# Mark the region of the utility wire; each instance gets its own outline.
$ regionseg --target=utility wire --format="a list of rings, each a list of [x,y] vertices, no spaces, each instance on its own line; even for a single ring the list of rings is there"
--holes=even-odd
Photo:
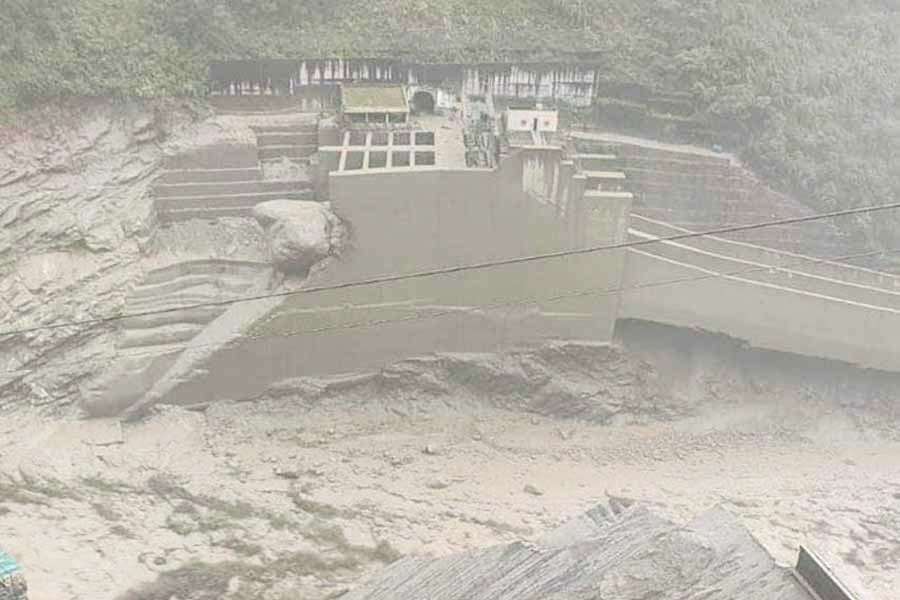
[[[688,232],[646,240],[635,240],[562,251],[443,268],[405,274],[395,274],[354,281],[244,297],[185,305],[180,307],[138,312],[10,330],[0,332],[0,338],[16,335],[74,327],[103,324],[137,317],[152,316],[199,308],[218,307],[269,299],[348,289],[477,270],[535,262],[565,257],[591,254],[612,250],[646,246],[659,243],[747,231],[776,226],[804,223],[840,217],[871,213],[900,208],[900,201],[888,204],[868,206],[744,225],[734,225],[698,232]]]
[[[650,282],[628,287],[606,288],[596,288],[537,298],[521,299],[471,307],[449,309],[397,318],[383,318],[304,330],[296,330],[273,334],[242,335],[241,341],[285,338],[373,327],[386,324],[410,322],[439,318],[445,316],[465,314],[502,308],[525,306],[585,296],[602,297],[612,295],[626,294],[642,290],[696,282],[724,277],[734,277],[762,271],[784,271],[796,266],[851,260],[900,252],[900,248],[884,251],[874,251],[833,257],[817,258],[806,257],[794,263],[779,266],[771,265],[757,266],[735,271],[719,273],[709,273],[697,276]],[[121,356],[128,358],[156,357],[175,352],[221,346],[221,343],[192,344],[189,340],[180,344],[169,345],[166,350],[148,350],[129,352],[122,352]],[[0,374],[15,377],[33,373],[36,369],[28,368],[1,372]],[[83,358],[76,360],[55,362],[56,367],[84,362]],[[878,290],[887,293],[893,293],[886,290]]]

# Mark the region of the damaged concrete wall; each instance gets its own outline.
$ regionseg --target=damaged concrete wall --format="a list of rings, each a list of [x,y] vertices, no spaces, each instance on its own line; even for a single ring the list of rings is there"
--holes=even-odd
[[[651,321],[688,328],[700,328],[748,341],[754,347],[842,361],[865,367],[894,371],[900,370],[900,295],[896,278],[853,267],[824,262],[716,238],[702,238],[656,244],[629,249],[625,272],[625,291],[619,317]],[[681,233],[685,230],[645,219],[635,218],[631,239],[646,240]]]
[[[204,367],[207,373],[175,389],[165,401],[191,403],[213,399],[249,397],[262,392],[273,382],[294,377],[375,369],[403,358],[437,352],[481,352],[557,339],[603,342],[611,341],[618,304],[617,293],[594,294],[598,290],[616,290],[620,284],[623,255],[621,251],[585,254],[412,278],[291,296],[257,322],[244,340],[217,353]],[[616,214],[606,216],[584,197],[584,186],[576,181],[562,187],[569,196],[548,204],[537,201],[523,190],[523,164],[532,158],[526,150],[509,158],[499,170],[416,168],[402,172],[378,171],[332,173],[330,188],[332,207],[350,230],[350,243],[340,256],[311,276],[307,286],[332,286],[396,275],[405,275],[594,246],[624,240],[629,203],[606,208]],[[611,217],[605,226],[594,220]]]
[[[316,88],[324,90],[319,101],[320,107],[328,107],[334,98],[327,90],[333,90],[337,84],[348,82],[400,83],[410,85],[426,85],[451,91],[455,94],[485,95],[526,100],[549,100],[582,107],[590,106],[599,82],[596,65],[547,62],[456,64],[427,64],[388,59],[355,59],[260,60],[216,62],[210,65],[209,78],[213,95],[237,96],[246,95],[302,96],[309,104]]]
[[[507,65],[477,65],[466,69],[463,93],[469,95],[490,95],[508,98],[561,101],[575,106],[584,107],[590,106],[594,95],[596,72],[594,66],[567,65],[509,64]]]
[[[561,162],[558,149],[551,147],[536,147],[523,154],[523,190],[539,202],[546,204],[555,203],[560,183],[561,167]]]

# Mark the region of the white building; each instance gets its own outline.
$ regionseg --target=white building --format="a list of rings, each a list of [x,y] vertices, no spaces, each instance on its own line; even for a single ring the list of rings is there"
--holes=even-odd
[[[532,131],[543,133],[554,133],[558,131],[559,123],[559,114],[557,110],[547,110],[538,105],[537,107],[529,108],[509,107],[506,112],[506,130],[509,132]]]

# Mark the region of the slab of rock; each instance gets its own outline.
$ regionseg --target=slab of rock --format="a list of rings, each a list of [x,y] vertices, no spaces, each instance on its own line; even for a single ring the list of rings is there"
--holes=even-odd
[[[332,248],[332,230],[336,218],[321,204],[314,202],[287,200],[275,200],[258,204],[253,211],[253,215],[266,230],[271,259],[275,267],[284,273],[305,275],[313,265],[329,255]]]
[[[410,556],[396,561],[373,580],[341,597],[345,600],[395,600],[399,598],[454,600],[624,600],[702,598],[710,600],[810,600],[814,599],[788,569],[780,567],[731,515],[719,508],[708,512],[682,528],[637,506],[618,513],[603,506],[571,525],[561,534],[548,534],[553,542],[515,543],[433,559]]]

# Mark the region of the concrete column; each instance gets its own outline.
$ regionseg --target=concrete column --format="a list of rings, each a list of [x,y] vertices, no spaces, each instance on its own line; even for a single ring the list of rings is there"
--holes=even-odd
[[[394,133],[389,131],[388,136],[387,152],[386,163],[386,168],[393,168],[393,151]]]
[[[317,169],[317,198],[321,201],[327,201],[329,198],[329,173],[336,170],[340,167],[340,158],[343,153],[342,147],[333,147],[331,148],[320,148],[318,155],[319,159]]]
[[[564,160],[559,162],[558,183],[555,196],[551,201],[559,208],[560,212],[566,215],[568,220],[571,222],[571,214],[568,195],[571,184],[571,180],[575,173],[575,165],[573,161],[569,160]]]
[[[363,165],[362,169],[366,170],[369,168],[370,160],[370,154],[371,150],[373,133],[367,131],[366,136],[364,154]]]
[[[576,247],[585,247],[589,245],[591,238],[588,231],[589,223],[589,212],[590,208],[584,197],[587,184],[587,178],[582,174],[576,174],[570,179],[569,186],[569,192],[567,204],[568,208],[568,213],[572,227],[572,240]]]

